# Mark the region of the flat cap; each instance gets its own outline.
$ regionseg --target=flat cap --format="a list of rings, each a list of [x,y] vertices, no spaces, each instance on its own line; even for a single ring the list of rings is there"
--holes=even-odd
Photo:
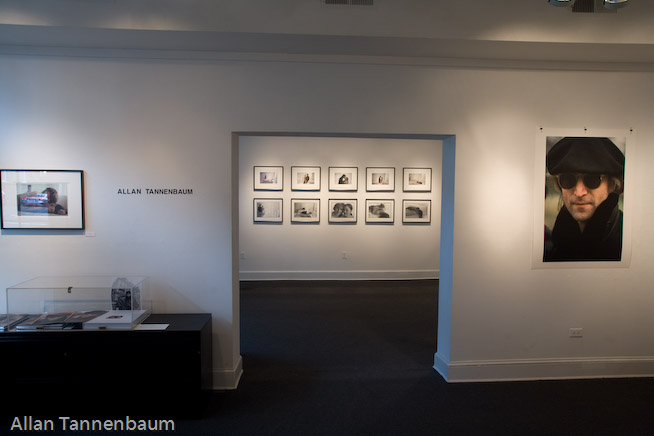
[[[605,174],[623,177],[624,165],[624,155],[609,138],[601,137],[565,137],[556,143],[547,154],[546,161],[547,168],[550,174],[573,173]]]

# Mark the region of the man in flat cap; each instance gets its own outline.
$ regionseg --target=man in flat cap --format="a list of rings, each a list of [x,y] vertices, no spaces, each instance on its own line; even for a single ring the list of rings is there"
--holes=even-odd
[[[546,158],[548,171],[556,180],[556,188],[560,190],[563,205],[558,213],[553,229],[545,228],[545,244],[544,261],[621,261],[623,215],[618,206],[619,198],[623,188],[624,172],[624,154],[609,138],[593,137],[565,137],[557,142],[549,151]]]

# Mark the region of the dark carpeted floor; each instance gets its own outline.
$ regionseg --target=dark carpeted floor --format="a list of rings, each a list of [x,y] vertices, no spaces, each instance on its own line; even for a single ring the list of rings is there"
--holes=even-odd
[[[447,384],[432,367],[436,347],[437,281],[329,282],[243,282],[241,288],[241,347],[245,372],[237,390],[213,393],[206,409],[200,418],[175,419],[177,435],[260,436],[347,436],[351,435],[392,436],[460,436],[465,435],[496,436],[648,436],[654,434],[654,379],[625,379]],[[138,378],[134,378],[123,388],[138,387]],[[187,400],[179,398],[179,407]],[[130,409],[132,415],[140,412]]]
[[[199,435],[258,436],[269,435],[438,435],[564,435],[654,435],[654,379],[622,379],[492,383],[447,384],[432,367],[436,341],[437,281],[399,282],[244,282],[241,294],[241,338],[245,372],[237,391],[215,393],[204,419],[178,421],[178,433]]]

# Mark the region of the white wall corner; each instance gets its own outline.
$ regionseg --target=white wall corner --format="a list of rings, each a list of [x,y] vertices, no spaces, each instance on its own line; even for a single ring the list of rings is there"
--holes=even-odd
[[[444,381],[449,381],[448,378],[448,363],[437,353],[435,353],[434,360],[434,364],[433,368],[446,380]]]
[[[242,356],[239,355],[237,362],[234,368],[230,369],[214,369],[213,374],[213,390],[233,390],[237,388],[243,372],[243,361]]]

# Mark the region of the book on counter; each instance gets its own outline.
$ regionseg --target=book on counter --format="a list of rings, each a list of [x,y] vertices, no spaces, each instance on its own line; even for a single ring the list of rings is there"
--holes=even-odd
[[[135,325],[141,322],[149,313],[145,310],[111,310],[83,324],[83,329],[130,329]]]
[[[106,313],[106,311],[86,311],[82,312],[70,312],[48,313],[37,315],[24,316],[20,321],[14,324],[17,331],[50,330],[82,329],[84,323],[93,319]]]

